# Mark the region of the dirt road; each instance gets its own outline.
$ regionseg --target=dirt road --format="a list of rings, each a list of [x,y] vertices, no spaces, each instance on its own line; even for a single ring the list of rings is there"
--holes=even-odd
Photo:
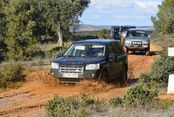
[[[50,76],[48,71],[40,71],[34,72],[30,74],[26,77],[26,81],[21,88],[3,93],[0,94],[0,116],[10,117],[8,116],[16,117],[14,116],[21,117],[37,117],[44,116],[45,114],[44,108],[44,104],[56,94],[60,96],[65,97],[74,95],[78,95],[82,93],[85,93],[96,97],[109,99],[116,96],[123,96],[123,95],[130,86],[136,83],[141,73],[146,73],[150,71],[151,65],[153,62],[153,58],[155,57],[154,52],[158,50],[157,46],[151,46],[152,55],[150,56],[145,56],[144,53],[137,53],[128,55],[129,67],[129,73],[128,77],[129,77],[127,85],[124,87],[117,86],[112,84],[108,84],[95,82],[87,81],[82,82],[75,85],[62,84]]]

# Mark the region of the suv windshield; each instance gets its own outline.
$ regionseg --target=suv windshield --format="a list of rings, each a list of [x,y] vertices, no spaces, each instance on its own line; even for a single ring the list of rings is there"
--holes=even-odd
[[[104,57],[105,55],[105,44],[101,44],[97,43],[98,44],[94,43],[75,43],[77,44],[72,44],[69,49],[65,52],[64,56],[73,57]]]
[[[137,38],[138,37],[143,38],[147,38],[148,36],[146,32],[144,31],[128,31],[127,37],[130,38]]]

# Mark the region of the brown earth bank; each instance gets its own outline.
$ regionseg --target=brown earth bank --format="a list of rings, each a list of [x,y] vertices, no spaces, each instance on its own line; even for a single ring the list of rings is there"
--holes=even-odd
[[[117,84],[107,84],[103,82],[99,83],[100,82],[88,81],[83,81],[79,83],[75,84],[65,84],[58,81],[57,79],[53,78],[49,75],[49,71],[36,71],[26,76],[26,81],[21,88],[2,93],[0,95],[0,116],[8,117],[10,116],[15,117],[38,117],[43,116],[45,115],[44,104],[55,95],[58,95],[64,97],[70,96],[77,95],[84,93],[88,95],[93,96],[100,98],[104,98],[109,99],[116,96],[123,96],[127,90],[130,86],[135,84],[137,81],[141,73],[146,73],[150,72],[151,65],[155,56],[155,52],[158,51],[159,47],[152,45],[151,46],[151,55],[149,56],[145,56],[144,53],[138,53],[129,54],[128,57],[129,67],[128,76],[128,80],[125,86],[121,87]]]

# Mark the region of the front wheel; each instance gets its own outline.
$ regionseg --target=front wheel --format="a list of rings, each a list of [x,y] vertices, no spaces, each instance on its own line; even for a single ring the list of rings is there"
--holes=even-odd
[[[100,77],[99,76],[99,81],[106,81],[104,82],[108,81],[108,75],[106,71],[103,71]]]
[[[149,56],[150,54],[150,50],[147,50],[145,53],[146,56]]]
[[[125,48],[125,52],[128,54],[129,53],[129,49],[127,48]]]

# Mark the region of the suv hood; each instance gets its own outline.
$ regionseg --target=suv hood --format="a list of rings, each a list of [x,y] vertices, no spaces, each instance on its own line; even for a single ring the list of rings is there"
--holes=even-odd
[[[53,62],[57,63],[61,63],[76,64],[88,64],[95,63],[99,63],[105,60],[107,58],[103,57],[99,58],[91,57],[61,57],[59,58],[54,60]]]

